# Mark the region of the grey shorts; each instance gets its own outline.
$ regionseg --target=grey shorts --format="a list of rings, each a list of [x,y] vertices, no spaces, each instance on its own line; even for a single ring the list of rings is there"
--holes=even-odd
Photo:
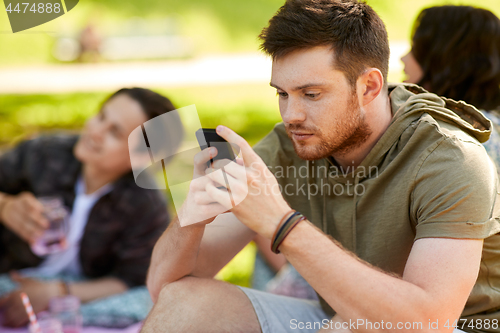
[[[332,328],[330,322],[330,317],[322,310],[318,301],[307,300],[277,295],[243,287],[239,287],[247,296],[250,300],[255,310],[263,333],[284,333],[288,332],[295,333],[314,333],[323,328]],[[455,329],[453,333],[461,333],[461,330]],[[377,323],[371,323],[376,328]],[[369,325],[367,322],[363,325]],[[426,331],[422,328],[422,332]]]

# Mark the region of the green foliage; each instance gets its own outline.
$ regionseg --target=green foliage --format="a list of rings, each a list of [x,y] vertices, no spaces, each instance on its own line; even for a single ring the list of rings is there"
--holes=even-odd
[[[469,5],[484,8],[492,11],[498,16],[500,16],[500,2],[497,0],[420,0],[416,1],[408,0],[395,0],[391,1],[383,0],[365,0],[380,16],[386,25],[390,40],[409,40],[413,23],[420,11],[425,8],[433,6],[446,5]]]
[[[253,144],[270,131],[276,122],[280,121],[277,102],[273,88],[263,85],[248,85],[214,86],[205,86],[155,90],[167,96],[179,107],[195,104],[203,127],[215,127],[220,124],[229,126],[249,140]],[[77,130],[83,126],[85,120],[97,112],[102,102],[112,91],[107,92],[37,95],[0,95],[0,144],[5,144],[24,136],[31,136],[41,132],[62,129]]]
[[[1,47],[0,58],[0,66],[15,64],[40,64],[57,61],[50,55],[57,36],[71,35],[76,36],[87,23],[93,22],[104,35],[125,33],[122,28],[124,23],[133,18],[141,18],[147,20],[174,17],[178,23],[177,32],[191,39],[195,46],[196,55],[211,52],[244,51],[257,51],[259,43],[257,37],[268,21],[284,2],[283,0],[255,0],[251,1],[239,0],[192,0],[186,1],[164,0],[123,1],[119,0],[83,0],[71,11],[63,17],[22,33],[10,34],[10,25],[5,11],[0,10],[0,43]],[[366,0],[379,14],[387,25],[390,40],[408,40],[413,22],[420,10],[433,5],[450,4],[468,4],[488,8],[500,16],[500,2],[496,0],[421,0],[417,1],[405,0],[392,1],[382,0]]]
[[[40,132],[51,131],[63,128],[67,130],[73,130],[81,128],[86,120],[93,114],[98,107],[101,100],[108,94],[102,93],[80,93],[64,94],[38,95],[0,95],[0,144],[6,144],[26,136],[31,136]]]
[[[255,262],[255,257],[257,250],[256,244],[252,242],[249,244],[241,251],[218,273],[215,278],[217,279],[226,281],[240,286],[247,287],[251,287],[251,279]]]

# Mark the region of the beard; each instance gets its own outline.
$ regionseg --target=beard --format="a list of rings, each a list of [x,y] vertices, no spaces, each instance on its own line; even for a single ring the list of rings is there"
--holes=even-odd
[[[356,92],[355,91],[351,94],[346,111],[341,115],[343,119],[337,119],[335,123],[335,128],[329,128],[327,133],[315,126],[306,126],[299,124],[285,124],[286,131],[293,144],[295,151],[300,158],[304,160],[319,160],[333,155],[342,156],[363,144],[368,139],[372,132],[364,116],[358,103]],[[313,133],[319,143],[313,145],[306,142],[295,142],[291,133],[293,131],[300,131],[308,133]]]

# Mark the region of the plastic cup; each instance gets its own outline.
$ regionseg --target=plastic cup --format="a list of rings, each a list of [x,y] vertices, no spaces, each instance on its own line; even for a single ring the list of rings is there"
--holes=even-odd
[[[44,215],[49,222],[49,226],[42,235],[31,246],[33,253],[42,256],[62,251],[67,248],[66,237],[68,224],[67,221],[69,217],[69,212],[63,203],[62,198],[58,197],[41,197],[36,199],[38,199],[44,207]]]

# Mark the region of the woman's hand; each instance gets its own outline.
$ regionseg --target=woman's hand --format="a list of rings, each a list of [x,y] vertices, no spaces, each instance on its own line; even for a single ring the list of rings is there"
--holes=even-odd
[[[244,139],[228,128],[223,126],[217,126],[217,133],[229,142],[236,145],[240,148],[243,159],[237,159],[237,163],[220,160],[213,163],[214,168],[219,169],[215,172],[208,173],[208,176],[217,186],[211,182],[205,184],[205,190],[210,199],[217,202],[222,206],[234,213],[240,221],[259,234],[267,238],[271,239],[282,217],[291,209],[283,197],[276,179],[261,159]],[[227,187],[226,179],[229,185],[228,189],[231,195],[224,189],[216,188],[220,186]]]
[[[48,228],[49,222],[43,215],[44,207],[35,197],[31,192],[23,192],[18,195],[6,197],[2,200],[6,200],[0,213],[0,220],[5,226],[27,242],[31,244],[39,237],[43,234],[44,230]]]
[[[58,281],[49,281],[45,282],[30,278],[21,277],[18,273],[14,272],[11,275],[12,280],[18,283],[20,286],[19,290],[14,291],[0,299],[0,307],[4,312],[4,320],[3,325],[11,327],[19,327],[26,324],[29,320],[20,295],[24,291],[28,296],[33,307],[35,313],[48,309],[49,301],[52,297],[59,296],[63,294],[62,284]]]

